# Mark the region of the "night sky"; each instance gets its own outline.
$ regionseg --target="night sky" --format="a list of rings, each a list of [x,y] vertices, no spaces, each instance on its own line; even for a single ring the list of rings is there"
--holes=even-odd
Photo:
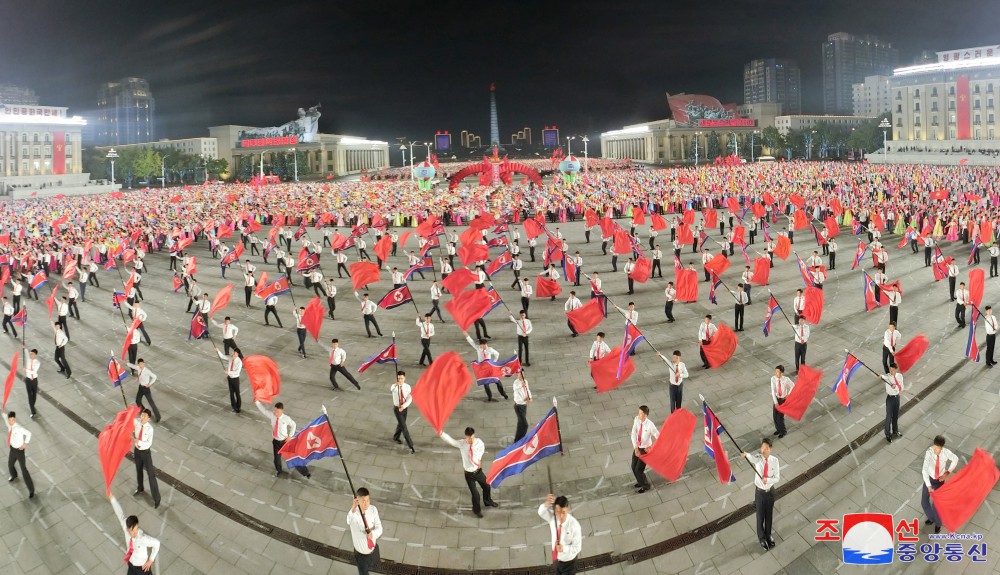
[[[157,102],[158,138],[207,136],[207,126],[232,123],[260,126],[279,125],[294,118],[296,109],[322,102],[321,131],[392,141],[397,137],[426,140],[437,130],[451,130],[456,147],[463,128],[489,139],[488,86],[496,81],[502,141],[522,126],[531,126],[537,139],[543,124],[557,124],[564,135],[588,133],[593,140],[604,130],[668,116],[665,93],[706,93],[726,102],[742,102],[742,67],[751,58],[797,57],[803,74],[805,113],[821,113],[820,46],[830,32],[872,33],[889,40],[901,51],[901,64],[908,64],[919,51],[1000,44],[997,26],[1000,4],[993,1],[745,0],[706,2],[650,1],[506,2],[442,1],[427,3],[360,1],[120,1],[8,0],[0,4],[0,81],[34,87],[43,105],[69,105],[73,114],[87,115],[93,112],[100,83],[128,76],[147,78]]]

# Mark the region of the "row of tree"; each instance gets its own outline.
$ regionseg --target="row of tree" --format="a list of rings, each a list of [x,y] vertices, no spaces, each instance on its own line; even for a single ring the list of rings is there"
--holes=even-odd
[[[224,159],[215,159],[174,151],[164,152],[147,147],[128,147],[118,150],[118,157],[114,159],[114,180],[129,188],[135,185],[150,185],[159,182],[160,178],[165,176],[167,185],[196,184],[209,180],[222,178],[228,170],[228,162]],[[112,164],[106,153],[88,146],[83,153],[83,171],[90,173],[92,178],[112,179]]]

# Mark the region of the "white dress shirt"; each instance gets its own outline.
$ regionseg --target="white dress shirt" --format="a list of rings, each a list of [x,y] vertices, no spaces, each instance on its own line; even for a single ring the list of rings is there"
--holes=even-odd
[[[543,503],[538,510],[539,516],[548,522],[552,544],[551,549],[556,550],[557,541],[563,546],[563,550],[557,552],[557,560],[561,562],[573,561],[582,549],[582,535],[579,523],[571,514],[567,514],[566,519],[562,524],[558,524],[552,507]]]
[[[377,543],[383,531],[378,512],[376,506],[370,505],[364,514],[364,521],[359,508],[347,514],[347,523],[350,528],[353,546],[356,552],[365,555],[371,554],[374,550],[368,548],[368,535],[365,531],[365,524],[367,524],[373,544]]]
[[[953,472],[958,463],[958,459],[953,452],[942,446],[940,454],[934,454],[933,447],[929,447],[926,451],[922,467],[922,476],[925,486],[931,487],[930,479],[939,479],[936,475],[936,466],[942,475],[946,472]]]
[[[956,301],[956,305],[965,306],[969,304],[969,300],[968,293],[967,289],[960,288],[955,291]]]
[[[153,441],[154,433],[154,429],[151,423],[142,424],[140,418],[136,418],[135,422],[133,434],[136,439],[135,445],[136,449],[145,451],[150,449]]]
[[[645,449],[649,449],[658,436],[658,431],[654,423],[647,417],[646,421],[640,420],[637,415],[634,420],[630,435],[631,443],[634,448]]]
[[[528,383],[525,379],[515,379],[513,384],[514,390],[514,403],[518,405],[524,405],[531,399],[531,395]]]
[[[883,340],[883,345],[889,349],[890,351],[894,353],[896,349],[896,346],[900,338],[900,334],[899,330],[891,330],[887,329],[884,333]]]
[[[790,394],[794,384],[792,380],[789,377],[782,375],[780,379],[776,376],[772,376],[770,380],[770,384],[772,399],[772,403],[777,404],[779,399],[784,399]]]
[[[243,365],[241,359],[234,354],[231,356],[225,356],[222,352],[218,352],[219,357],[228,362],[226,368],[227,376],[233,378],[239,378]]]
[[[411,390],[411,386],[405,382],[401,384],[395,383],[389,387],[394,407],[398,408],[400,407],[407,408],[412,404]]]
[[[668,286],[664,291],[665,299],[667,302],[671,302],[675,301],[676,297],[676,290],[672,287]]]
[[[985,330],[987,335],[994,335],[997,333],[998,323],[996,316],[991,314],[988,314],[983,316],[985,326]]]
[[[37,379],[40,366],[40,360],[36,358],[31,360],[30,356],[24,366],[25,373],[25,377],[29,379]]]
[[[898,396],[905,388],[903,377],[902,373],[898,372],[895,374],[884,374],[880,376],[885,384],[886,394],[892,396]]]
[[[811,329],[808,324],[807,324],[801,322],[793,327],[794,335],[794,339],[796,343],[807,343],[810,336]]]
[[[526,318],[522,319],[518,318],[509,317],[510,321],[516,324],[516,332],[518,336],[529,336],[533,330],[533,326],[531,320]]]
[[[329,365],[340,366],[345,364],[346,358],[346,352],[341,346],[335,349],[331,349],[331,353],[329,359]]]
[[[499,352],[493,348],[487,345],[484,350],[479,344],[475,343],[471,336],[466,336],[466,339],[469,344],[477,352],[477,361],[482,361],[486,359],[497,361],[499,360]]]
[[[599,342],[595,341],[592,345],[589,355],[589,360],[598,360],[607,356],[611,350],[608,344],[603,341]]]
[[[685,379],[689,377],[688,371],[684,362],[673,363],[672,358],[664,357],[662,359],[669,367],[669,383],[672,385],[681,385]]]
[[[717,327],[712,323],[706,324],[703,321],[699,326],[698,336],[700,341],[710,340],[716,335],[717,331]]]
[[[459,450],[462,458],[463,468],[467,473],[474,473],[481,468],[481,463],[482,457],[485,451],[485,446],[482,440],[478,438],[474,439],[471,445],[465,440],[459,441],[452,438],[446,433],[442,432],[441,437],[445,442],[451,445]]]
[[[9,433],[9,446],[14,449],[20,449],[28,444],[31,438],[31,433],[17,422],[16,421],[12,427],[5,419]]]
[[[429,322],[421,321],[418,317],[415,321],[418,328],[420,328],[420,339],[428,339],[432,338],[435,334],[435,328],[433,323]]]
[[[64,331],[59,330],[55,334],[55,338],[54,340],[56,347],[63,347],[67,344],[69,340]]]
[[[284,413],[279,417],[275,415],[274,411],[266,409],[260,401],[255,401],[256,406],[263,415],[268,418],[271,426],[272,438],[281,441],[285,441],[294,436],[296,429],[296,424],[288,415]]]
[[[112,495],[111,503],[116,515],[125,535],[126,549],[131,548],[132,552],[129,558],[128,564],[138,567],[144,566],[147,561],[154,561],[160,549],[160,541],[144,532],[140,527],[134,538],[129,535],[125,522],[126,518],[122,509],[116,498]]]
[[[532,297],[533,293],[533,289],[531,285],[528,281],[521,281],[521,298],[528,298]]]
[[[767,458],[767,474],[764,473],[765,467],[765,460],[761,453],[747,453],[746,458],[756,469],[759,475],[755,474],[754,483],[757,488],[767,491],[771,490],[780,479],[779,462],[775,456],[771,455]]]
[[[147,368],[143,367],[141,369],[138,365],[129,363],[128,367],[137,371],[137,375],[138,385],[149,388],[157,379],[157,375]]]
[[[634,325],[637,325],[638,319],[638,312],[635,310],[622,310],[624,316],[626,320],[630,322]]]

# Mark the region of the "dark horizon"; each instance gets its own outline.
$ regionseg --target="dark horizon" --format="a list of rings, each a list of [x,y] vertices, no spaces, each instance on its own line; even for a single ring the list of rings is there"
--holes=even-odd
[[[92,117],[100,84],[131,76],[146,78],[156,101],[156,139],[208,136],[207,126],[226,124],[277,126],[294,118],[297,108],[323,103],[320,131],[394,142],[397,137],[428,141],[437,130],[450,130],[456,148],[463,129],[489,140],[489,85],[496,82],[501,141],[527,125],[537,140],[544,125],[558,125],[562,136],[587,133],[593,141],[604,130],[669,117],[665,93],[704,93],[726,102],[742,103],[742,66],[753,59],[774,57],[797,59],[802,72],[803,113],[822,113],[821,43],[832,33],[872,34],[890,42],[900,50],[900,65],[906,65],[923,50],[938,51],[1000,43],[1000,34],[987,14],[1000,12],[996,4],[978,0],[955,6],[916,0],[900,15],[899,7],[855,0],[816,6],[779,0],[736,0],[714,10],[702,4],[638,1],[627,4],[582,0],[569,9],[561,3],[521,7],[471,5],[451,0],[433,3],[372,2],[353,5],[292,1],[282,5],[256,1],[208,4],[187,1],[138,6],[105,0],[67,4],[53,0],[40,0],[25,6],[0,8],[0,15],[7,24],[7,57],[0,61],[0,82],[34,88],[42,105],[69,106],[71,114]]]

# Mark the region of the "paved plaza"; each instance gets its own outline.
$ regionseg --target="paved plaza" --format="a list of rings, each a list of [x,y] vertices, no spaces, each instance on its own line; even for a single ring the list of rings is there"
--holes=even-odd
[[[649,470],[653,490],[635,494],[629,434],[638,405],[647,404],[658,427],[668,414],[667,369],[647,344],[638,348],[635,374],[617,390],[598,395],[588,372],[587,355],[597,330],[571,339],[562,309],[569,287],[555,301],[532,299],[531,367],[526,372],[535,400],[527,410],[533,426],[556,397],[565,451],[505,480],[481,520],[473,515],[458,452],[438,438],[416,408],[410,410],[409,425],[417,454],[392,441],[391,364],[375,365],[359,377],[361,392],[341,381],[342,392],[331,390],[326,351],[309,337],[306,358],[298,356],[291,297],[281,296],[278,309],[284,328],[264,326],[262,301],[244,308],[240,270],[233,268],[224,280],[203,239],[190,249],[199,259],[198,279],[209,294],[234,281],[233,301],[222,315],[232,316],[243,353],[270,355],[282,369],[281,401],[300,429],[327,408],[355,486],[369,488],[385,528],[380,547],[385,573],[548,573],[549,529],[535,512],[548,491],[549,469],[558,494],[566,494],[584,533],[580,566],[594,573],[799,574],[862,573],[841,563],[839,542],[815,542],[816,520],[869,510],[920,521],[920,465],[934,435],[943,434],[964,465],[976,447],[998,453],[998,372],[965,359],[967,330],[957,329],[945,282],[936,283],[921,254],[897,248],[898,236],[886,236],[888,278],[901,280],[905,295],[898,319],[904,342],[925,333],[931,347],[907,377],[900,426],[905,437],[887,444],[881,431],[885,406],[883,383],[864,370],[851,381],[852,410],[848,412],[830,391],[848,348],[878,371],[888,310],[864,312],[861,271],[849,269],[856,242],[842,227],[838,265],[824,287],[826,309],[809,342],[808,364],[825,372],[820,389],[801,423],[788,419],[789,434],[774,444],[782,466],[773,528],[777,546],[767,553],[759,547],[754,527],[752,470],[724,437],[737,482],[722,486],[703,447],[700,394],[704,395],[733,436],[748,452],[773,433],[769,379],[777,363],[793,368],[792,332],[783,318],[775,317],[769,338],[761,332],[768,289],[755,286],[736,354],[720,369],[703,370],[698,359],[697,326],[706,313],[732,326],[733,299],[720,291],[717,306],[708,302],[708,283],[699,282],[699,302],[676,305],[671,325],[663,315],[663,289],[673,277],[667,232],[659,236],[666,256],[664,279],[651,279],[629,297],[624,273],[611,273],[610,256],[602,256],[598,228],[585,245],[582,222],[558,224],[572,251],[580,250],[586,272],[599,270],[608,296],[621,307],[634,300],[643,334],[664,355],[680,349],[691,373],[684,390],[684,407],[699,417],[683,476],[673,484]],[[242,414],[230,413],[224,371],[209,341],[188,340],[186,298],[171,289],[166,252],[149,254],[143,288],[152,347],[140,344],[139,355],[159,377],[152,390],[161,414],[152,451],[164,500],[156,511],[148,494],[135,497],[135,466],[124,461],[112,486],[126,513],[139,515],[142,527],[163,542],[155,567],[159,573],[356,573],[345,517],[352,499],[340,460],[331,457],[311,464],[312,478],[273,474],[269,423],[255,408],[244,376]],[[117,272],[100,271],[101,288],[88,287],[79,322],[70,319],[72,379],[56,373],[44,302],[28,301],[27,347],[38,347],[41,360],[39,417],[30,419],[20,378],[7,406],[33,434],[27,457],[38,495],[30,501],[20,480],[0,489],[0,560],[9,574],[108,573],[122,570],[123,536],[105,496],[96,435],[123,407],[122,394],[107,381],[108,356],[119,353],[126,328],[109,294],[120,285]],[[400,367],[413,385],[423,371],[413,306],[376,313],[384,338],[368,338],[348,279],[338,280],[336,321],[324,320],[320,344],[339,337],[352,370],[397,337]],[[462,400],[444,429],[456,438],[470,425],[487,445],[484,467],[513,439],[516,420],[511,401],[488,403],[478,387]],[[963,532],[982,534],[990,552],[985,562],[894,563],[885,573],[992,573],[1000,562],[999,494],[994,490]],[[793,257],[776,263],[769,288],[787,309],[802,282]],[[514,328],[502,306],[486,317],[492,344],[504,359],[518,351]],[[467,362],[476,358],[447,312],[432,345],[434,355],[456,349]],[[515,314],[520,306],[509,269],[495,276],[495,285]],[[430,309],[430,273],[409,283],[421,315]],[[613,309],[601,326],[612,348],[620,342],[626,322]],[[808,229],[798,232],[793,246],[804,259],[817,247]],[[946,241],[943,252],[957,259],[965,279],[968,246]],[[744,260],[738,251],[723,279],[734,290]],[[3,369],[20,343],[4,336],[0,341]],[[535,280],[543,248],[531,264],[524,246],[525,276]],[[294,303],[304,306],[312,296],[295,277]],[[996,302],[997,279],[987,279],[984,305]],[[380,298],[391,286],[385,271],[371,296]],[[135,401],[135,379],[124,382],[128,402]],[[276,267],[250,258],[273,278]],[[402,250],[388,265],[407,266]],[[577,292],[585,302],[590,295],[585,281]],[[701,262],[687,247],[682,261]],[[337,277],[333,266],[324,261],[324,275]]]

